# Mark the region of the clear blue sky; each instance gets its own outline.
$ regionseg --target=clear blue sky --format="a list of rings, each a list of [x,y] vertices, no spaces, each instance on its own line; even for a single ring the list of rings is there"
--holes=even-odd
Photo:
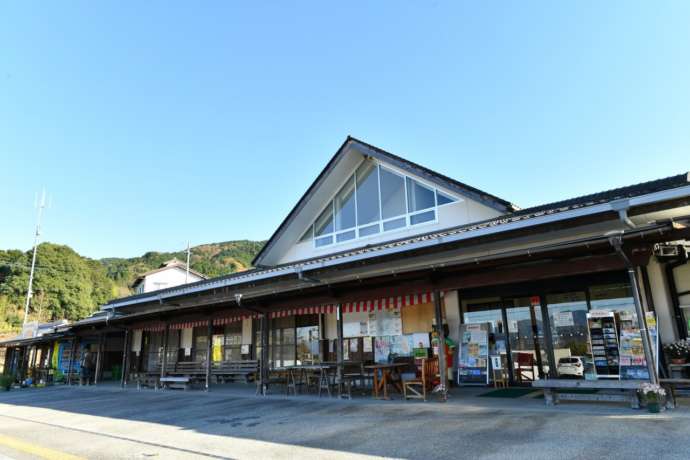
[[[262,240],[270,235],[349,133],[522,206],[527,206],[679,173],[690,167],[690,2],[359,2],[76,2],[18,2],[3,3],[0,23],[0,248],[30,248],[35,217],[34,194],[45,186],[53,199],[44,219],[44,239],[69,245],[89,257],[134,256],[149,250],[177,250],[185,245],[245,238]]]

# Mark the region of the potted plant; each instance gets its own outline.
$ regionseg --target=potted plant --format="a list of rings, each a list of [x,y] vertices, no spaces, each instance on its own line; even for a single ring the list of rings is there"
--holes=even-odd
[[[688,356],[690,356],[690,343],[686,340],[681,340],[664,346],[664,351],[667,355],[672,364],[682,364],[686,363]]]
[[[6,375],[0,375],[0,390],[6,391],[10,390],[14,380],[13,376],[4,374]]]
[[[662,406],[665,402],[666,390],[657,384],[643,383],[639,391],[643,401],[646,405],[647,408],[650,413],[659,413]]]

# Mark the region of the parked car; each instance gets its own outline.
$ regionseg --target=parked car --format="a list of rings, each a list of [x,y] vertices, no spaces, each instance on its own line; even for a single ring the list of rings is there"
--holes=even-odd
[[[584,366],[582,358],[578,357],[570,356],[572,357],[563,357],[559,359],[557,366],[557,372],[559,377],[576,377],[581,378],[584,374]]]

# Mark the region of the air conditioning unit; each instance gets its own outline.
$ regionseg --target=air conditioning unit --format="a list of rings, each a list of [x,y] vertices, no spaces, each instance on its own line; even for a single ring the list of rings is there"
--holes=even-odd
[[[662,260],[666,259],[670,259],[687,258],[687,254],[688,250],[684,244],[657,244],[654,248],[654,253],[658,259]]]

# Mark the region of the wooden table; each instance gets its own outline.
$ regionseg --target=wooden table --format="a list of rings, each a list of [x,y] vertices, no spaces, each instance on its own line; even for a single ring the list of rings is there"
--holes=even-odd
[[[401,393],[402,393],[401,379],[398,370],[407,366],[409,364],[403,363],[394,363],[390,364],[378,364],[365,366],[365,369],[373,370],[373,381],[374,397],[379,398],[380,391],[383,390],[383,399],[389,399],[388,392],[388,385],[391,384]],[[381,376],[379,379],[379,373],[380,372]]]
[[[292,389],[294,395],[298,395],[297,380],[298,375],[304,379],[306,378],[306,371],[313,371],[318,373],[318,394],[320,398],[323,389],[326,389],[329,396],[331,396],[330,384],[328,372],[334,366],[327,364],[314,364],[312,365],[299,365],[285,366],[278,370],[285,370],[287,373],[287,387],[286,392],[289,396],[290,389]]]

